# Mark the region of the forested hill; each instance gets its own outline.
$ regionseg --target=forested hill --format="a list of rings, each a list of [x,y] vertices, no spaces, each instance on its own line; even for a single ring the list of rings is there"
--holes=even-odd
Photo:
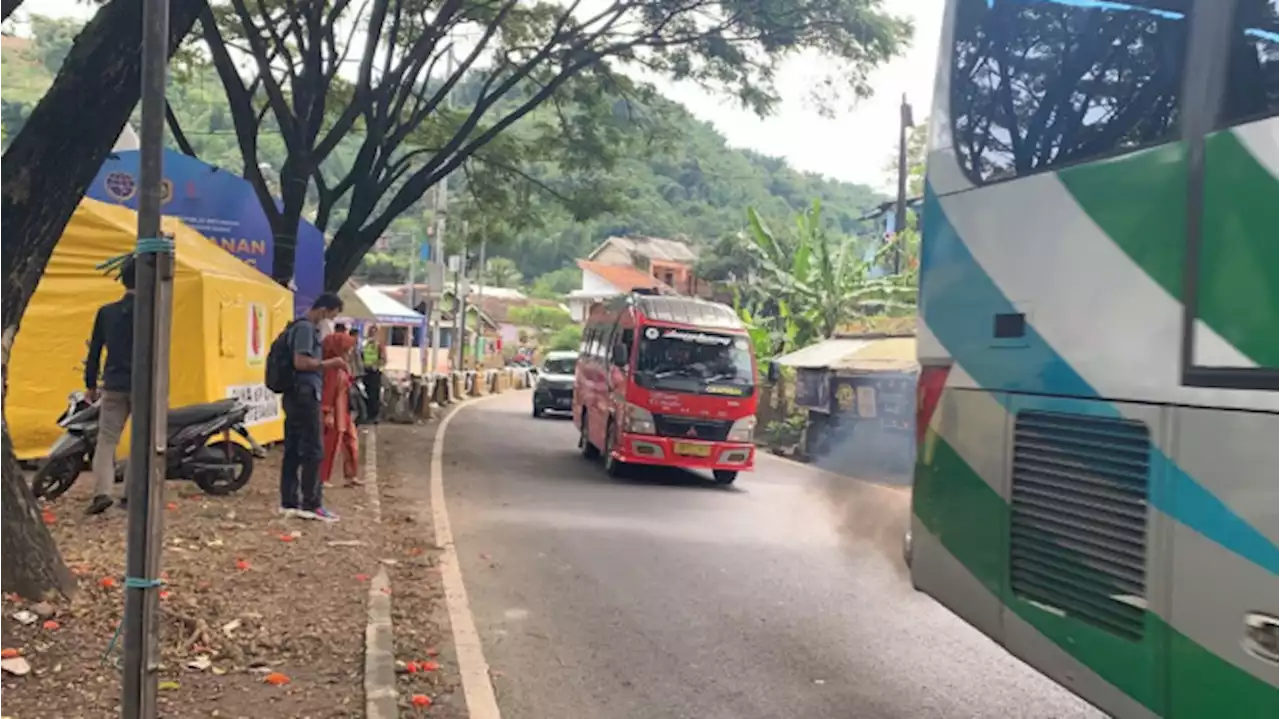
[[[575,201],[592,208],[576,218],[558,202],[544,196],[523,204],[510,202],[479,206],[463,186],[477,174],[458,172],[450,182],[451,211],[456,200],[459,216],[493,215],[520,220],[505,222],[505,236],[489,236],[489,257],[510,257],[526,285],[551,272],[562,271],[542,283],[544,294],[560,294],[579,285],[575,263],[608,236],[634,234],[681,238],[702,249],[744,228],[748,206],[778,224],[816,199],[823,203],[823,217],[846,235],[874,232],[870,226],[859,227],[857,218],[883,198],[869,188],[796,171],[783,160],[728,146],[723,136],[678,105],[640,87],[638,103],[603,94],[593,106],[608,109],[595,117],[609,127],[571,153],[508,151],[501,159],[525,166],[531,177],[562,189],[577,185]],[[5,139],[14,137],[51,81],[80,27],[78,21],[32,17],[30,38],[3,38],[3,108],[0,121]],[[175,66],[168,97],[185,135],[199,158],[237,173],[243,165],[221,87],[213,69],[191,58]],[[412,253],[408,246],[391,243],[389,252],[372,252],[358,274],[371,281],[402,282]],[[426,197],[392,223],[390,235],[401,238],[425,235],[430,205]],[[504,133],[513,138],[536,136],[538,128],[556,124],[560,109],[543,106]],[[266,130],[258,141],[268,166],[279,167],[284,157],[282,137]],[[583,165],[602,171],[597,159],[608,155],[612,164],[596,184],[581,185]],[[354,158],[357,142],[344,139],[328,162],[344,165]],[[465,82],[456,88],[464,106],[470,89]],[[564,148],[559,141],[543,148]]]
[[[723,236],[744,229],[747,207],[756,207],[762,215],[782,221],[817,198],[822,202],[825,216],[838,225],[846,235],[862,230],[856,219],[885,198],[867,186],[831,180],[815,174],[798,172],[781,159],[727,146],[725,138],[709,124],[696,119],[681,106],[663,99],[664,132],[671,132],[680,140],[656,146],[652,152],[636,152],[620,160],[613,176],[624,183],[622,193],[626,200],[621,210],[578,223],[566,217],[550,221],[539,231],[526,233],[496,253],[514,259],[527,279],[569,265],[610,235],[636,234],[685,238],[698,247],[707,247]]]

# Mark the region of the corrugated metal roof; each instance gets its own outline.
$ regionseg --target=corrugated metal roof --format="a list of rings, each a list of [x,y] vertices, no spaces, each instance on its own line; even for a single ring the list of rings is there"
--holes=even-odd
[[[636,297],[636,305],[646,317],[655,321],[699,326],[708,328],[741,329],[745,326],[735,312],[726,306],[694,298],[674,296],[649,296],[641,295]]]
[[[833,363],[831,369],[837,371],[884,371],[907,372],[915,371],[918,367],[916,337],[888,337],[869,340],[867,346]]]
[[[691,263],[697,260],[697,254],[687,243],[672,239],[643,236],[635,236],[627,237],[615,236],[607,239],[590,257],[594,258],[607,245],[612,243],[629,253],[638,254],[653,260],[661,260]]]
[[[829,368],[833,363],[856,352],[867,345],[868,340],[852,339],[827,339],[779,357],[775,361],[780,365],[798,368],[815,369]]]
[[[867,338],[835,338],[822,341],[780,357],[775,361],[784,366],[808,369],[829,369],[837,371],[888,371],[909,372],[917,368],[916,341],[915,337],[871,337]]]

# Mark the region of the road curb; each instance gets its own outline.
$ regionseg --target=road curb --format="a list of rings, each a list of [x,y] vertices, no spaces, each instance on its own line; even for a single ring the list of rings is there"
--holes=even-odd
[[[370,583],[365,634],[365,662],[364,667],[365,713],[366,719],[395,719],[398,715],[398,695],[395,682],[395,668],[394,645],[391,615],[391,584],[385,567],[380,565]],[[377,481],[377,425],[371,425],[365,433],[364,476],[369,508],[375,523],[381,523],[380,499]]]

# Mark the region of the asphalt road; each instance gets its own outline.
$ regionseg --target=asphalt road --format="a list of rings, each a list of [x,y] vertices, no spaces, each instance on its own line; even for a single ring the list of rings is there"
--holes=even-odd
[[[530,395],[522,391],[464,409],[449,425],[444,456],[445,492],[464,578],[504,719],[872,719],[1097,717],[1101,715],[1016,660],[911,587],[901,566],[900,541],[909,506],[905,490],[872,487],[768,456],[728,490],[690,473],[673,472],[618,482],[578,454],[571,420],[530,418]]]

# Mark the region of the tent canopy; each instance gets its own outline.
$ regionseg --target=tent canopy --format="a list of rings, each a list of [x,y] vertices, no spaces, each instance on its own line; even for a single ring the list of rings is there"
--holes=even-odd
[[[170,348],[169,406],[174,407],[236,396],[250,406],[248,421],[258,442],[277,442],[284,434],[278,398],[264,386],[265,359],[270,343],[292,317],[293,297],[287,290],[176,219],[164,217],[163,229],[174,234],[175,260]],[[94,268],[103,261],[134,249],[138,216],[132,209],[87,199],[80,203],[63,232],[31,300],[12,350],[6,408],[16,455],[23,459],[43,456],[61,431],[54,421],[65,408],[68,393],[84,388],[83,367],[87,344],[99,306],[121,298],[121,284]],[[128,438],[122,438],[120,454],[128,451]]]
[[[827,369],[837,371],[873,372],[880,371],[910,372],[916,370],[916,337],[873,335],[860,337],[838,337],[824,340],[779,357],[775,360],[778,364],[799,369]]]
[[[400,302],[377,289],[366,285],[356,289],[355,294],[365,309],[372,315],[371,319],[383,324],[420,326],[423,322],[424,316]],[[348,310],[347,315],[356,318]]]

